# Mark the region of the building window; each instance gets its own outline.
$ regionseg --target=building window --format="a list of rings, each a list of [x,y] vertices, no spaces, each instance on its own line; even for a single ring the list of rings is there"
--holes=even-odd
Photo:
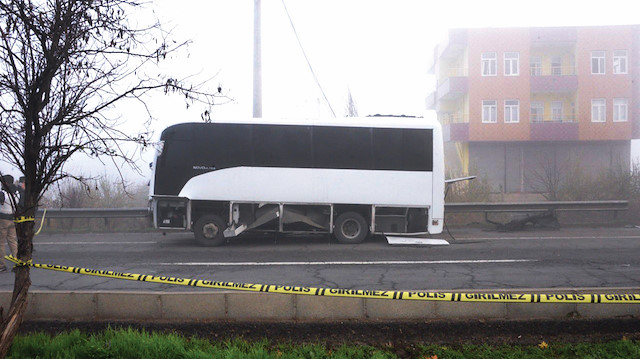
[[[562,122],[563,120],[563,102],[561,101],[553,101],[551,103],[552,121],[558,122]]]
[[[628,101],[629,100],[625,99],[618,98],[613,100],[613,121],[616,122],[626,122],[628,119]]]
[[[519,52],[504,52],[504,76],[519,76]]]
[[[544,104],[545,103],[536,101],[537,102],[531,102],[530,115],[530,121],[535,122],[542,122],[544,119]]]
[[[482,53],[482,76],[497,76],[497,55],[494,51],[490,53]]]
[[[518,123],[519,121],[519,100],[505,100],[504,105],[504,122],[507,123]]]
[[[541,76],[542,68],[542,61],[540,56],[532,56],[530,60],[530,75],[533,76]]]
[[[551,75],[556,76],[561,76],[562,74],[562,58],[558,56],[553,56],[551,59]]]
[[[591,54],[591,73],[594,74],[605,74],[606,52],[604,51],[592,51]]]
[[[625,50],[615,50],[613,53],[613,73],[616,74],[627,74],[628,70],[627,69],[627,51]]]
[[[496,123],[497,121],[497,101],[495,100],[483,100],[482,103],[482,122],[485,123]]]
[[[591,102],[591,118],[592,122],[606,122],[606,104],[605,99],[592,99]]]

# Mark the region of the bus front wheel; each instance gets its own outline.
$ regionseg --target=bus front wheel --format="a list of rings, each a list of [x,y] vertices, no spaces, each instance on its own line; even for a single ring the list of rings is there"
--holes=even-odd
[[[194,229],[195,238],[198,243],[204,246],[219,246],[227,242],[222,232],[226,229],[226,225],[220,217],[216,215],[204,215],[195,222]]]
[[[355,244],[363,242],[367,238],[369,231],[365,218],[360,214],[356,212],[345,212],[338,216],[335,223],[334,232],[335,237],[339,243],[348,244]]]

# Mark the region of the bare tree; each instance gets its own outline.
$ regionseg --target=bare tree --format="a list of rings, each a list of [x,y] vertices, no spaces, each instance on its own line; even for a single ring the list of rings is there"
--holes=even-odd
[[[561,192],[564,179],[564,172],[565,165],[562,165],[559,169],[554,156],[545,156],[538,161],[538,165],[532,172],[530,178],[528,178],[534,190],[540,192],[547,200],[556,201],[560,199],[560,192]]]
[[[350,89],[348,91],[348,95],[347,104],[345,110],[345,116],[348,117],[358,117],[358,113],[357,106],[352,96]]]
[[[113,110],[114,106],[132,100],[137,101],[147,109],[146,124],[153,118],[145,103],[147,93],[156,89],[181,95],[190,103],[198,101],[208,106],[228,100],[221,90],[207,92],[202,84],[188,85],[174,77],[157,75],[158,70],[149,71],[149,66],[154,66],[184,44],[168,40],[169,36],[155,19],[143,26],[139,23],[150,16],[148,9],[136,0],[0,0],[0,158],[21,171],[26,178],[26,187],[21,201],[12,196],[16,217],[22,217],[22,221],[16,221],[18,240],[18,257],[24,264],[31,260],[35,210],[44,192],[52,183],[73,176],[64,170],[65,163],[75,154],[80,152],[96,157],[106,155],[136,166],[122,146],[125,142],[149,145],[149,133],[145,130],[135,134],[123,129]],[[7,315],[3,320],[0,337],[0,358],[5,357],[25,312],[30,284],[29,266],[15,267],[15,281],[12,299]],[[205,121],[210,112],[204,111]]]

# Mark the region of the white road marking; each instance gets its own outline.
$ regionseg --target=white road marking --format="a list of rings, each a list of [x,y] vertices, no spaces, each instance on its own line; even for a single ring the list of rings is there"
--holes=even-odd
[[[640,236],[606,236],[601,236],[551,236],[545,237],[545,236],[513,237],[456,237],[455,240],[539,240],[546,239],[559,240],[582,239],[601,239],[605,238],[613,240],[618,239],[640,239]],[[448,239],[451,240],[451,238]]]
[[[327,265],[404,265],[427,264],[475,264],[498,263],[511,263],[534,262],[538,260],[528,259],[497,259],[493,260],[445,260],[423,261],[331,261],[309,262],[185,262],[163,263],[157,263],[157,265],[172,266],[294,266]]]
[[[157,241],[95,241],[73,242],[41,242],[34,239],[34,245],[107,245],[130,244],[153,244],[160,243]]]

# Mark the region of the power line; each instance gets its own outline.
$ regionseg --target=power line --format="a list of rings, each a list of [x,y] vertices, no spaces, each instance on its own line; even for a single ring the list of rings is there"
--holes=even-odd
[[[295,27],[291,17],[289,13],[284,0],[281,0],[286,13],[291,25],[297,41],[306,61],[315,81],[321,92],[333,116],[336,117],[335,113],[315,73],[305,51],[303,47]]]

